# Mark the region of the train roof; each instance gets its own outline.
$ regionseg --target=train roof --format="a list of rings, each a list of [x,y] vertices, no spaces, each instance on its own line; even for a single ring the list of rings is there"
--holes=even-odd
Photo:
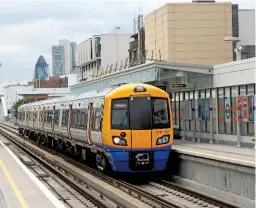
[[[69,95],[64,97],[51,99],[47,100],[38,101],[30,103],[25,104],[19,107],[19,109],[42,106],[42,105],[49,104],[59,103],[61,104],[70,101],[82,100],[88,98],[100,97],[104,97],[110,92],[114,89],[118,87],[119,85],[115,86],[113,86],[105,89],[95,90],[83,93],[77,96],[78,95]]]
[[[133,91],[134,87],[139,86],[143,86],[149,89],[157,89],[162,93],[167,93],[162,90],[152,85],[141,83],[136,83],[128,84],[124,83],[124,84],[115,85],[111,87],[104,89],[93,90],[91,91],[85,92],[79,95],[69,95],[64,97],[45,100],[29,103],[23,105],[18,108],[20,109],[38,107],[47,104],[51,104],[49,105],[56,104],[64,104],[69,101],[76,101],[85,99],[90,98],[101,97],[105,97],[108,95],[110,95],[117,92],[122,93],[126,91],[127,90]],[[123,86],[122,88],[118,88],[121,86]]]

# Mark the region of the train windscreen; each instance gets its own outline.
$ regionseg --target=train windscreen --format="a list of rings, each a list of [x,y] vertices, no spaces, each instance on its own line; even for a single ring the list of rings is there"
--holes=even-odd
[[[152,122],[152,127],[153,129],[170,128],[170,113],[168,103],[168,99],[160,98],[152,98],[153,119]]]
[[[151,129],[152,112],[151,101],[150,97],[130,97],[129,108],[130,106],[130,129],[133,130],[147,130]]]
[[[111,128],[114,129],[118,129],[122,130],[126,129],[130,129],[129,124],[129,113],[128,108],[129,110],[128,103],[129,102],[128,98],[124,98],[126,99],[118,99],[112,100],[112,104],[111,121]]]
[[[168,103],[168,99],[158,98],[153,98],[148,96],[146,97],[133,97],[122,99],[117,99],[112,101],[111,125],[112,129],[118,129],[122,130],[126,129],[135,130],[148,130],[153,129],[170,128],[170,116]]]

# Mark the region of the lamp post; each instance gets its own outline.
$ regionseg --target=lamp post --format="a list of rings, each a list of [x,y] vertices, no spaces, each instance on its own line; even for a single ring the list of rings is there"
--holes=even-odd
[[[234,51],[236,54],[236,58],[237,62],[239,60],[241,60],[241,53],[244,47],[243,45],[242,47],[241,40],[243,40],[239,37],[225,37],[225,41],[231,41],[236,43],[236,49],[235,47]]]

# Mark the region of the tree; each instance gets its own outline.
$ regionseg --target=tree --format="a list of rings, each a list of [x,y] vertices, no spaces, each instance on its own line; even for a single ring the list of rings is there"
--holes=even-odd
[[[16,113],[17,111],[20,106],[28,103],[31,102],[30,100],[22,99],[20,100],[19,100],[15,103],[13,104],[12,108]]]

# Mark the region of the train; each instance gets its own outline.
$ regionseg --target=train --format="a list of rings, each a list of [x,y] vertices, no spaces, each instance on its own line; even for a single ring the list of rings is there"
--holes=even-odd
[[[92,161],[100,171],[106,171],[110,169],[115,172],[157,172],[166,170],[167,165],[170,153],[173,143],[173,128],[171,110],[171,102],[169,94],[159,88],[152,85],[139,83],[122,84],[109,87],[109,88],[85,92],[80,95],[70,95],[65,97],[39,101],[25,104],[18,108],[17,124],[19,128],[19,133],[24,136],[37,141],[39,145],[44,145],[55,149],[59,151],[67,152],[85,163]]]

